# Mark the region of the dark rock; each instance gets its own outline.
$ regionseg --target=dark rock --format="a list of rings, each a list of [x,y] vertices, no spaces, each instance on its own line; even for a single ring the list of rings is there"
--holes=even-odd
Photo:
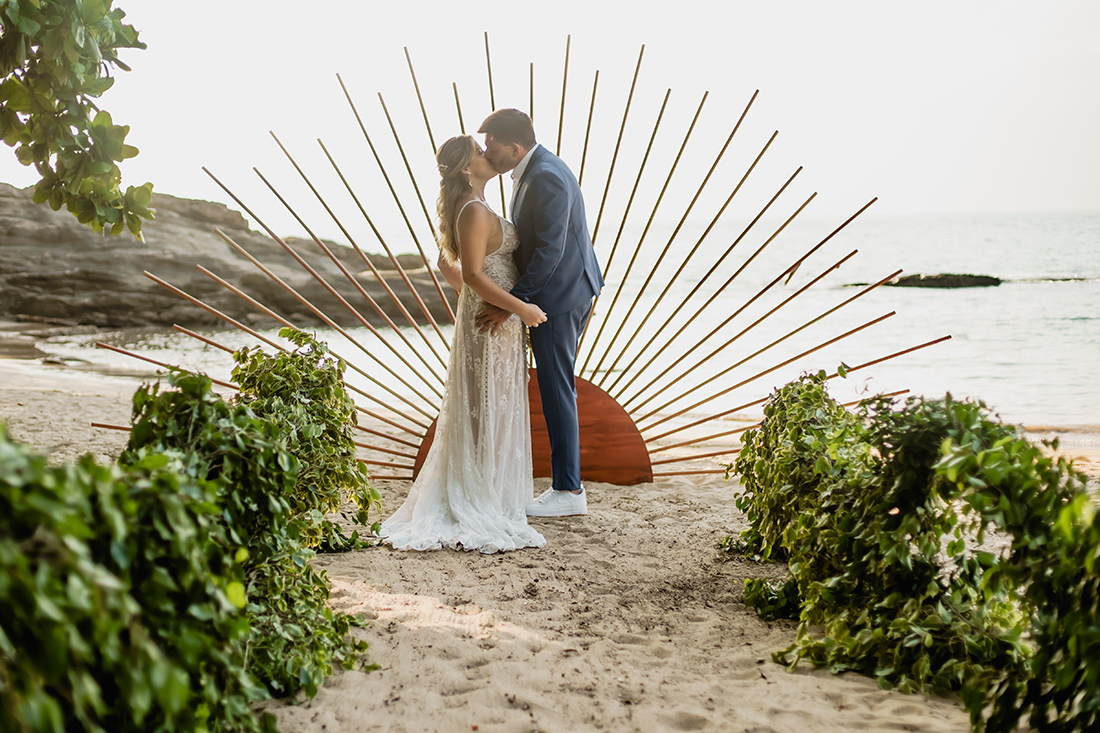
[[[19,190],[0,183],[0,317],[111,328],[182,325],[191,328],[219,323],[219,318],[143,276],[146,270],[229,316],[259,327],[274,327],[278,323],[196,269],[201,265],[299,326],[316,327],[324,322],[285,289],[272,281],[214,232],[219,229],[341,326],[361,325],[359,319],[308,273],[274,239],[250,230],[243,216],[221,204],[155,195],[152,203],[158,218],[143,224],[144,243],[128,233],[112,237],[95,234],[66,211],[33,204],[30,189]],[[287,242],[366,319],[377,326],[385,321],[312,240],[291,239]],[[333,254],[394,322],[406,323],[398,307],[352,248],[326,241]],[[397,255],[436,321],[448,321],[446,310],[419,255]],[[411,314],[427,322],[387,255],[366,254]],[[448,297],[455,295],[443,284]]]
[[[897,287],[952,288],[997,286],[1003,282],[1000,278],[982,275],[962,274],[947,274],[921,275],[917,274],[900,278],[888,284]]]

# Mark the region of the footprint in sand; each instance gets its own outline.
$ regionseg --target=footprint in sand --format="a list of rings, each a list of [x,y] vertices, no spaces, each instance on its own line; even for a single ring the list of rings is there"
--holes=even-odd
[[[729,679],[738,680],[758,679],[760,675],[759,665],[755,658],[742,657],[730,660],[729,665],[730,671],[725,674]]]
[[[705,716],[690,712],[681,710],[675,712],[670,715],[662,715],[658,717],[669,727],[676,730],[682,730],[687,731],[696,730],[700,730],[710,725],[710,720]]]
[[[632,645],[642,645],[648,643],[648,640],[642,637],[628,634],[614,634],[609,637],[615,644]]]

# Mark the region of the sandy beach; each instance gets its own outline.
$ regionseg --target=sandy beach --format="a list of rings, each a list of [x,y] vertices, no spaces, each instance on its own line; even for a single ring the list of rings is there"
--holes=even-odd
[[[715,546],[723,536],[741,530],[745,520],[734,504],[739,485],[714,477],[675,477],[637,486],[590,485],[587,517],[532,520],[548,541],[546,548],[492,556],[448,551],[417,554],[378,548],[317,558],[332,582],[332,606],[372,619],[357,635],[370,643],[366,659],[381,669],[338,673],[328,680],[315,699],[296,704],[268,702],[283,731],[692,731],[966,731],[969,720],[957,701],[880,690],[873,680],[852,674],[837,676],[800,667],[794,674],[771,661],[770,653],[794,639],[793,622],[763,622],[741,602],[744,578],[782,575],[783,565],[756,565],[720,555]],[[43,363],[31,337],[9,323],[0,335],[0,415],[12,436],[67,462],[87,452],[111,461],[125,444],[125,433],[90,427],[92,421],[127,425],[130,398],[141,374],[104,376],[67,365]],[[1062,450],[1089,474],[1094,488],[1100,478],[1100,435],[1090,432],[1062,432]],[[397,508],[408,491],[408,482],[378,481],[386,515]],[[1058,431],[1045,427],[1040,435],[1050,437]]]

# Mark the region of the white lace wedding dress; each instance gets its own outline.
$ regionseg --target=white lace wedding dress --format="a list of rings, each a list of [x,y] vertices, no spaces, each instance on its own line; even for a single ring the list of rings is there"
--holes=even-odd
[[[470,287],[463,287],[459,297],[445,391],[432,446],[404,504],[382,524],[381,533],[385,542],[400,550],[430,550],[444,547],[490,553],[545,545],[545,538],[526,523],[525,507],[533,498],[533,488],[526,358],[523,323],[518,316],[512,315],[495,334],[480,333],[473,322],[484,302]],[[485,257],[483,271],[504,290],[511,290],[519,277],[512,255],[518,244],[515,227],[502,217],[503,238],[500,248]]]

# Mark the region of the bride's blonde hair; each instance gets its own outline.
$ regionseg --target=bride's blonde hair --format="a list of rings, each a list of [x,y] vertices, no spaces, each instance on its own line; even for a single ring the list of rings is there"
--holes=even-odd
[[[477,154],[477,142],[473,137],[464,135],[451,138],[442,144],[436,154],[436,159],[441,177],[439,198],[437,204],[437,212],[439,219],[439,245],[445,257],[452,263],[459,258],[456,236],[455,207],[457,202],[471,193],[471,182],[461,174]]]

